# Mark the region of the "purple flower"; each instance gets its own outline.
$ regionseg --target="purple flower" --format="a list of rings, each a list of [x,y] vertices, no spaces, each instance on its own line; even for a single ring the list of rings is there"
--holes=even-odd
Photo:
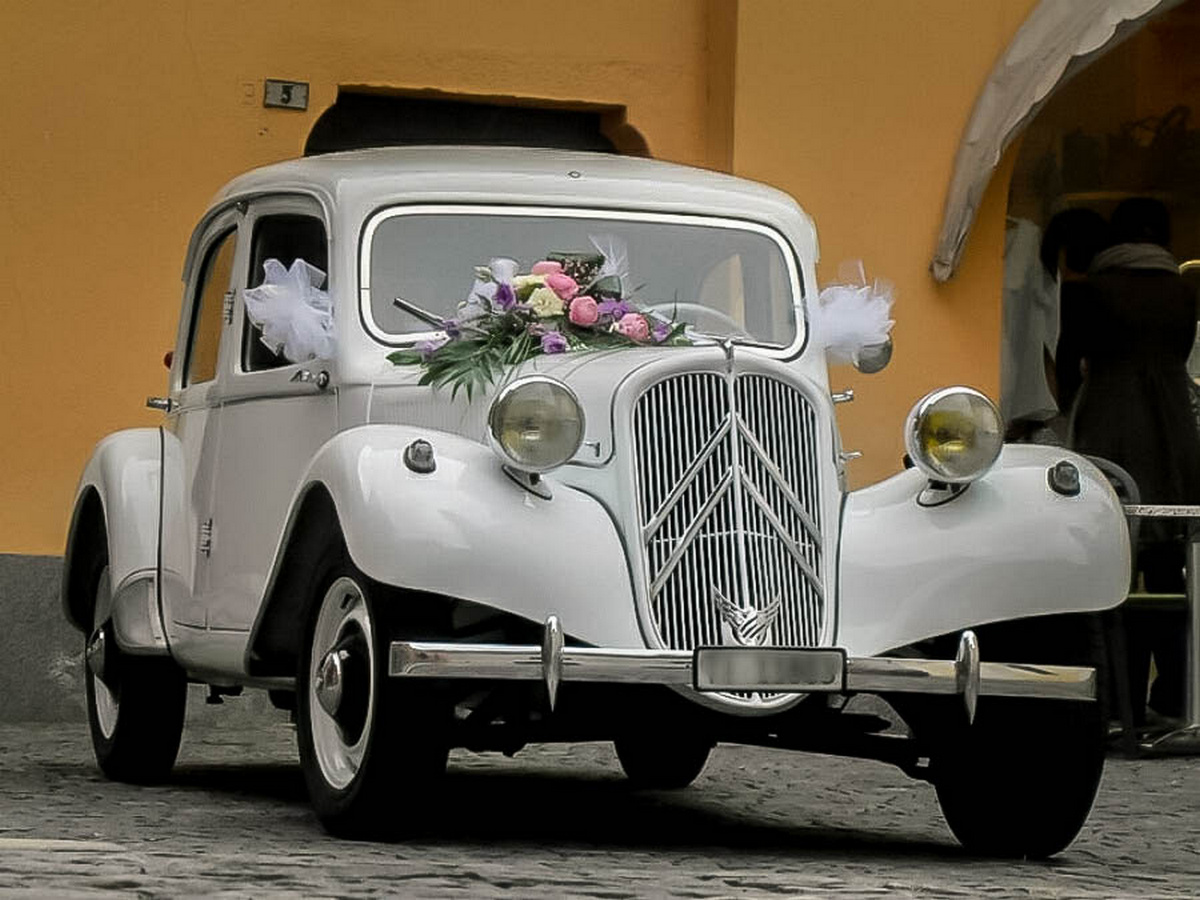
[[[621,300],[603,300],[598,305],[598,311],[601,316],[610,316],[614,321],[618,321],[626,315],[634,311],[632,306],[626,302]]]
[[[541,348],[543,353],[548,354],[553,354],[565,352],[568,345],[566,337],[560,332],[556,331],[549,331],[541,337]]]
[[[444,329],[447,335],[451,339],[458,339],[461,335],[461,329],[458,321],[454,319],[446,319],[444,322]]]
[[[663,322],[655,322],[652,329],[652,336],[655,343],[661,343],[667,339],[672,329],[670,324]]]
[[[427,362],[431,355],[446,343],[448,339],[443,339],[424,340],[417,342],[414,346],[414,350],[421,354],[424,360]]]
[[[506,283],[502,283],[497,286],[492,299],[493,304],[498,308],[505,311],[512,309],[516,303],[516,295],[512,285]]]

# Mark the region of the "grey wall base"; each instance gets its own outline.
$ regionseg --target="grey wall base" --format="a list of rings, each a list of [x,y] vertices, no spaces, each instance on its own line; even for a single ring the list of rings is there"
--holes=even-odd
[[[60,606],[61,557],[0,554],[0,722],[86,720],[82,671],[83,636],[66,622]]]
[[[60,592],[62,557],[0,554],[0,723],[77,721],[86,729],[85,690],[83,680],[83,635],[67,623],[61,611]],[[207,692],[204,685],[192,685],[188,696],[188,725],[218,725],[223,722],[276,721],[288,715],[273,708],[263,691],[247,691],[244,696],[227,699],[222,705],[210,706],[205,703]]]

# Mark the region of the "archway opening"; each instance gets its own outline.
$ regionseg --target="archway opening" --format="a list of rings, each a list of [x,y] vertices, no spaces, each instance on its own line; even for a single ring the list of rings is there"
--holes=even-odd
[[[306,156],[364,148],[413,145],[449,145],[533,147],[572,150],[580,150],[648,156],[646,141],[626,120],[624,106],[577,103],[572,104],[526,100],[522,98],[462,96],[433,91],[402,92],[350,87],[341,89],[336,102],[323,113],[312,128],[304,150]]]
[[[1165,204],[1171,220],[1171,250],[1181,262],[1200,258],[1200,59],[1193,50],[1200,38],[1200,0],[1189,0],[1152,21],[1057,90],[1025,130],[1010,186],[1007,226],[1001,360],[1001,407],[1012,439],[1066,440],[1071,406],[1061,401],[1055,370],[1062,311],[1059,298],[1063,279],[1072,278],[1070,259],[1059,265],[1051,244],[1087,245],[1090,222],[1109,221],[1121,201],[1142,196]],[[1052,221],[1056,239],[1045,243],[1055,258],[1054,272],[1042,263],[1043,240]],[[1190,362],[1194,375],[1200,375],[1200,352]],[[1081,212],[1055,218],[1068,209]]]

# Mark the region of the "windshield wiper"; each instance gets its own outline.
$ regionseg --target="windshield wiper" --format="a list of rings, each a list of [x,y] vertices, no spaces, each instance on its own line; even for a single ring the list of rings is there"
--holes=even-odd
[[[416,304],[398,296],[393,299],[393,304],[397,307],[409,313],[415,317],[425,322],[434,326],[440,330],[445,330],[446,326],[446,320],[442,317],[426,310]]]

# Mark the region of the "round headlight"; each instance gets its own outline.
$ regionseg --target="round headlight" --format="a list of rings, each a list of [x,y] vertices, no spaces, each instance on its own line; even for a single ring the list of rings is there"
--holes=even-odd
[[[1003,442],[1003,430],[1001,416],[992,401],[978,391],[964,387],[950,387],[931,392],[918,402],[908,416],[905,432],[906,449],[914,464],[930,479],[952,484],[970,482],[982,476],[998,458]]]
[[[494,400],[489,413],[488,428],[493,449],[507,462],[522,471],[538,473],[550,470],[562,465],[575,455],[583,439],[585,428],[584,412],[575,394],[563,383],[545,376],[535,375],[521,378],[506,386]]]

